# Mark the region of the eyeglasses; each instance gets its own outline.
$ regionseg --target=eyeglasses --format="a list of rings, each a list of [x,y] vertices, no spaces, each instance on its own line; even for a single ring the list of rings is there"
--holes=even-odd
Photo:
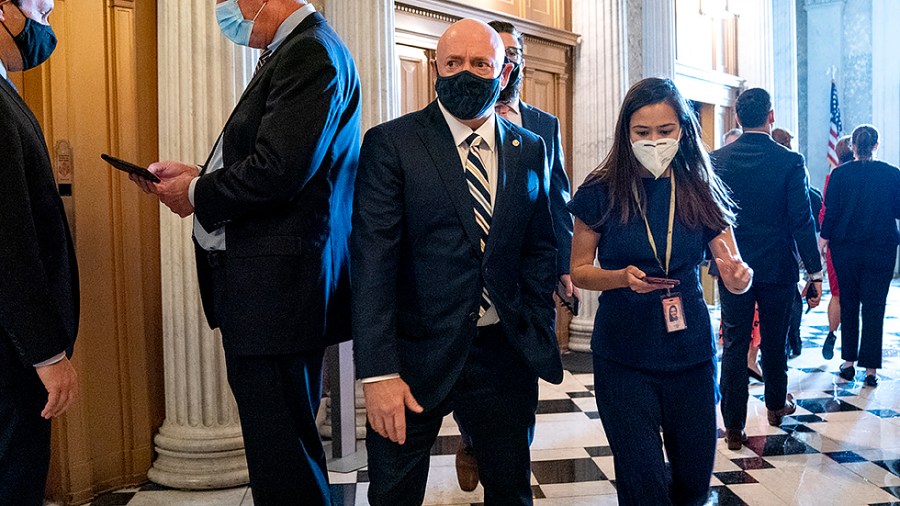
[[[513,61],[517,63],[522,60],[523,53],[522,48],[517,47],[513,46],[508,46],[510,47],[506,47],[505,52],[506,57]]]

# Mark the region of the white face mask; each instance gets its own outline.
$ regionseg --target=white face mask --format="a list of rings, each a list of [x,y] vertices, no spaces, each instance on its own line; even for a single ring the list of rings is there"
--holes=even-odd
[[[679,140],[670,138],[666,138],[656,141],[640,140],[632,143],[632,148],[635,156],[640,163],[657,179],[663,174],[678,152],[679,146]]]

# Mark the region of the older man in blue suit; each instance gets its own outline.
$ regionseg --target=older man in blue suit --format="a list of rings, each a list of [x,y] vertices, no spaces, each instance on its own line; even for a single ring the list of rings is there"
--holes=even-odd
[[[374,505],[422,504],[429,466],[429,453],[445,415],[454,410],[472,435],[477,463],[482,470],[486,504],[531,504],[529,440],[535,423],[538,376],[555,383],[562,381],[562,369],[553,326],[556,249],[548,199],[549,177],[542,139],[496,116],[493,106],[512,68],[504,63],[504,46],[498,34],[484,23],[466,18],[450,27],[437,45],[437,100],[426,108],[370,130],[364,139],[357,182],[351,241],[353,327],[358,375],[363,381],[368,416],[369,500]]]

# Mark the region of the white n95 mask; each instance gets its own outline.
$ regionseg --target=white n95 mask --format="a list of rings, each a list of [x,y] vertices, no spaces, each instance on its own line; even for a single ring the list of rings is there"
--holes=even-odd
[[[679,140],[670,138],[666,138],[656,141],[640,140],[632,143],[632,148],[635,156],[640,163],[657,179],[663,174],[678,152],[679,146]]]

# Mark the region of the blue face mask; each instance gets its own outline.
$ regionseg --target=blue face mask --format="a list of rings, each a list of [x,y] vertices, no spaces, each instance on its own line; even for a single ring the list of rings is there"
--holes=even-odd
[[[13,39],[20,53],[22,60],[23,70],[28,70],[37,67],[46,61],[55,49],[57,44],[57,39],[52,29],[49,25],[44,25],[29,18],[19,9],[26,21],[23,30],[14,37],[4,23],[4,28]]]
[[[454,75],[446,77],[438,75],[436,83],[436,91],[442,105],[455,117],[462,120],[470,120],[481,116],[493,107],[501,91],[501,75],[493,79],[482,78],[468,71],[463,71]]]
[[[250,39],[254,24],[259,15],[267,4],[265,1],[251,21],[244,17],[238,4],[238,0],[227,0],[215,6],[215,11],[218,24],[224,36],[236,44],[249,47]]]

